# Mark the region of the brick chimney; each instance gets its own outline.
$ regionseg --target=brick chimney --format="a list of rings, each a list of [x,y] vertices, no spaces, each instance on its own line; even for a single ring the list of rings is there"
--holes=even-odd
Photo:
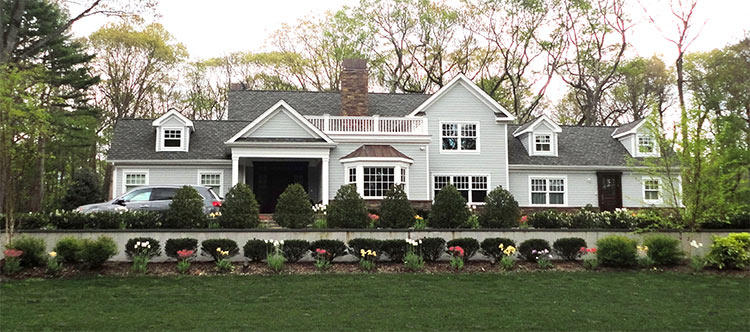
[[[342,71],[340,75],[341,89],[341,114],[347,116],[368,116],[367,106],[368,102],[368,77],[367,60],[363,59],[344,59],[342,63]]]

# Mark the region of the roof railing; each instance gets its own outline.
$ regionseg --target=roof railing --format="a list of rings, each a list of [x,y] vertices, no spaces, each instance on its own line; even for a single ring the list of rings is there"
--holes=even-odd
[[[312,124],[327,134],[354,135],[372,134],[381,135],[428,135],[427,119],[420,117],[381,117],[377,115],[371,116],[336,116],[324,115],[322,116],[305,116]]]

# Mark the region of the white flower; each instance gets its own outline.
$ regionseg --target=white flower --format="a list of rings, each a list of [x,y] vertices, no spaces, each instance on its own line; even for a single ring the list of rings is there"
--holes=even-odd
[[[284,240],[281,240],[279,241],[280,245],[284,245]]]
[[[150,243],[147,247],[148,248],[150,249],[151,247]]]
[[[135,246],[138,247],[140,247],[141,243],[142,242],[136,242]]]
[[[698,243],[696,240],[692,240],[690,243],[691,246],[697,249],[698,248],[702,247],[703,245],[702,243]]]

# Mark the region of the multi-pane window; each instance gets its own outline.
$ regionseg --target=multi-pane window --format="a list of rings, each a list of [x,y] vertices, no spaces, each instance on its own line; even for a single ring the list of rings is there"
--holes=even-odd
[[[644,199],[647,201],[658,201],[660,198],[660,181],[657,179],[646,179],[644,182]]]
[[[550,152],[551,150],[551,135],[547,134],[536,134],[535,136],[534,134],[535,143],[534,148],[536,152]]]
[[[372,198],[385,196],[385,193],[395,185],[394,167],[363,167],[363,189],[364,197]]]
[[[166,147],[177,148],[181,147],[182,139],[182,129],[163,129],[163,146]]]
[[[147,185],[147,173],[143,172],[134,172],[132,173],[125,173],[125,192],[127,192],[138,187],[142,186]]]
[[[485,201],[488,189],[488,176],[452,175],[441,175],[439,176],[434,176],[434,197],[436,197],[442,188],[448,185],[453,185],[469,203],[481,203]]]
[[[638,138],[638,150],[640,153],[649,154],[654,153],[655,146],[654,145],[654,141],[653,137],[646,135],[639,135]]]
[[[221,177],[221,173],[200,173],[200,185],[211,187],[216,193],[221,193],[221,185],[222,181]]]
[[[531,205],[565,205],[565,178],[530,178]]]
[[[354,167],[350,167],[352,168],[348,168],[347,180],[347,184],[355,184],[356,182],[356,168]]]
[[[404,184],[405,184],[407,179],[406,172],[406,168],[401,168],[400,171],[401,179],[401,183]]]
[[[449,151],[476,151],[478,143],[478,124],[474,123],[443,123],[441,126],[441,149]]]

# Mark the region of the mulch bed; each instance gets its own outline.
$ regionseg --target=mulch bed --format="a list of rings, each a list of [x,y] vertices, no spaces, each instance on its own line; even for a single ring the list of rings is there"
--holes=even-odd
[[[134,276],[141,275],[131,271],[132,262],[108,262],[103,267],[93,270],[82,270],[75,266],[70,265],[64,266],[60,274],[56,276],[47,275],[44,268],[38,267],[25,269],[15,276],[0,276],[0,282],[12,279],[19,280],[31,278],[75,278],[85,276]],[[350,263],[333,263],[326,272],[317,271],[311,262],[303,263],[286,263],[281,274],[366,274],[356,262]],[[497,273],[502,272],[498,266],[486,261],[475,261],[467,262],[462,271],[458,272],[452,270],[447,262],[429,262],[425,264],[425,268],[416,274],[479,273]],[[581,262],[555,261],[553,268],[546,270],[540,269],[537,264],[518,260],[513,270],[504,272],[533,272],[556,271],[573,272],[586,270]],[[276,275],[265,263],[234,262],[234,271],[225,275]],[[178,276],[175,262],[161,262],[159,263],[149,263],[146,275],[151,276]],[[192,262],[188,275],[222,275],[216,271],[214,262]],[[378,262],[376,271],[368,273],[382,273],[389,274],[412,273],[402,263]],[[721,270],[708,268],[699,274],[704,274],[743,277],[750,277],[750,270]],[[662,268],[640,269],[646,271],[661,272],[668,271],[684,273],[693,273],[689,266],[681,265],[672,267]],[[634,269],[598,268],[597,271],[635,271]]]

